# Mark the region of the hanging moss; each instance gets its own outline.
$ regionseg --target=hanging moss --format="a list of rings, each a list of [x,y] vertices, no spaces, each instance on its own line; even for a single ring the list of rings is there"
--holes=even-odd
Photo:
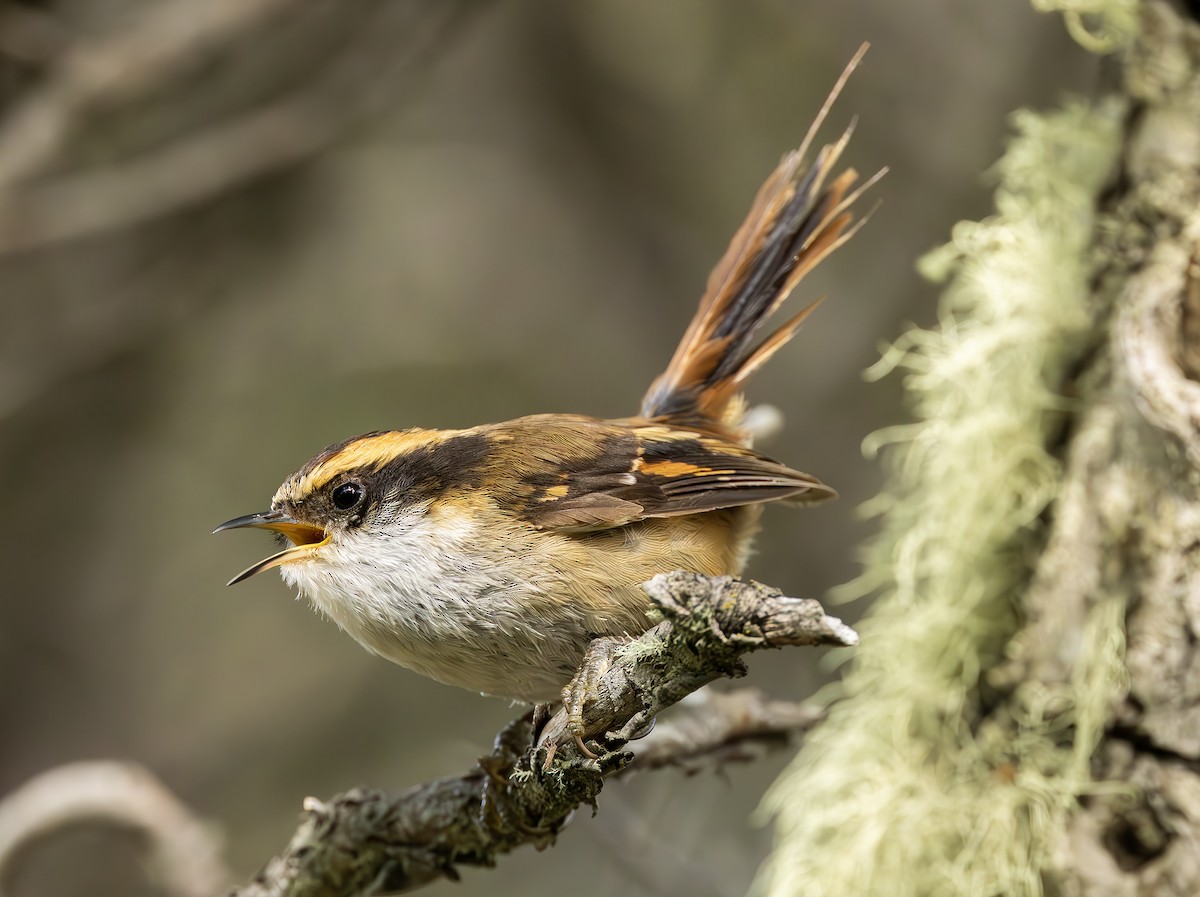
[[[1138,31],[1138,0],[1032,0],[1033,8],[1043,12],[1062,12],[1069,32],[1080,45],[1092,52],[1107,53],[1127,44]]]
[[[1046,448],[1068,408],[1058,388],[1097,324],[1089,304],[1088,263],[1096,198],[1116,157],[1117,112],[1076,102],[1046,116],[1022,111],[1012,117],[1016,135],[997,169],[996,215],[954,227],[951,243],[922,260],[923,272],[948,281],[935,330],[910,332],[888,351],[872,375],[900,367],[919,423],[875,434],[867,450],[887,447],[891,486],[872,506],[887,519],[854,591],[879,593],[844,680],[844,695],[765,801],[777,831],[776,849],[758,885],[770,897],[868,895],[1037,895],[1052,836],[1076,797],[1091,786],[1086,765],[1115,685],[1120,609],[1098,605],[1067,701],[1029,701],[986,715],[980,699],[982,675],[997,662],[1019,622],[1015,613],[1041,534],[1037,518],[1055,496],[1061,479],[1060,463]]]

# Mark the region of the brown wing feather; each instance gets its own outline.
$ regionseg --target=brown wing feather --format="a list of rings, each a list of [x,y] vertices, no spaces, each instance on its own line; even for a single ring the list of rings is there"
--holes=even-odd
[[[516,479],[508,509],[539,528],[574,531],[619,527],[647,517],[669,517],[779,500],[803,504],[834,497],[834,490],[809,475],[791,469],[759,453],[717,435],[634,419],[611,421],[560,416],[539,416],[511,422],[526,432],[520,442],[536,441],[543,447],[541,463],[509,464],[509,472]]]

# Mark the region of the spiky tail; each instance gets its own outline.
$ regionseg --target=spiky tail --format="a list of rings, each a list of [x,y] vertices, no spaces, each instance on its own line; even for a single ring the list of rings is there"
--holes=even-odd
[[[827,182],[851,136],[852,125],[836,143],[822,147],[811,167],[804,167],[804,155],[835,97],[866,50],[865,44],[846,68],[819,113],[800,148],[786,155],[758,192],[748,216],[710,276],[700,306],[666,370],[651,385],[640,408],[643,417],[665,419],[703,427],[736,430],[742,407],[739,393],[744,382],[793,336],[821,300],[811,303],[752,349],[750,344],[761,325],[779,307],[806,274],[853,235],[863,221],[854,223],[849,206],[884,173],[884,169],[855,190],[856,172],[850,168]]]

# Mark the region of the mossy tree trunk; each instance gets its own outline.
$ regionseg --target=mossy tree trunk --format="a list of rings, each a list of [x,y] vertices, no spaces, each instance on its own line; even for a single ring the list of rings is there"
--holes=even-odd
[[[1144,0],[1137,35],[1116,55],[1114,96],[1049,115],[1017,117],[1018,137],[1001,165],[996,218],[956,230],[953,244],[935,258],[951,275],[938,330],[908,336],[899,351],[920,422],[899,436],[893,485],[881,501],[886,530],[867,561],[866,585],[882,592],[846,678],[846,695],[770,797],[779,839],[762,884],[772,894],[1200,895],[1200,24],[1184,4]]]

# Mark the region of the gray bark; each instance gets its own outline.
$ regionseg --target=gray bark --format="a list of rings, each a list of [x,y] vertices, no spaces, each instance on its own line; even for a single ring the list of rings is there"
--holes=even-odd
[[[1065,487],[1053,511],[1054,523],[1026,599],[1029,622],[1017,638],[1019,661],[1003,672],[1006,679],[1040,681],[1051,687],[1069,681],[1074,665],[1072,637],[1098,602],[1113,602],[1124,610],[1126,695],[1108,714],[1104,735],[1091,763],[1093,780],[1128,785],[1087,798],[1071,819],[1047,877],[1054,891],[1071,895],[1195,895],[1200,889],[1200,530],[1200,330],[1200,26],[1162,2],[1145,4],[1142,34],[1125,59],[1123,87],[1130,102],[1118,188],[1106,199],[1098,249],[1105,263],[1098,285],[1096,308],[1113,310],[1103,322],[1103,342],[1080,378],[1087,405],[1070,435]]]
[[[956,278],[944,297],[942,329],[910,335],[899,349],[919,417],[899,452],[882,535],[869,559],[867,579],[882,590],[846,679],[847,696],[808,737],[800,759],[772,796],[779,840],[766,875],[769,894],[1006,895],[1196,895],[1200,888],[1200,393],[1200,23],[1179,4],[1147,0],[1138,6],[1141,30],[1112,57],[1108,95],[1046,115],[1020,114],[1020,134],[1001,163],[996,216],[961,228],[941,256]],[[1091,4],[1100,17],[1120,5]]]

